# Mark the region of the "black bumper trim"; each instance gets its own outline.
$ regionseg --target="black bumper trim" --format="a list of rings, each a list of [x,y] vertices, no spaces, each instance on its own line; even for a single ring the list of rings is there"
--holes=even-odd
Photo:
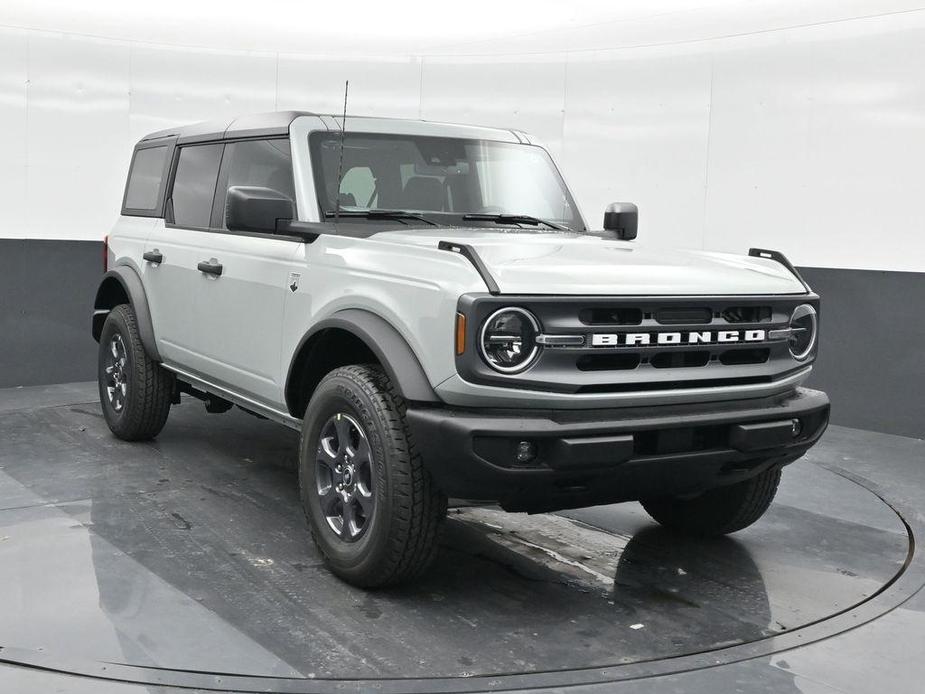
[[[744,479],[774,465],[784,465],[798,458],[819,439],[828,423],[830,403],[824,392],[801,388],[788,393],[757,399],[668,406],[588,410],[509,410],[412,407],[406,412],[416,445],[438,486],[450,497],[500,502],[509,509],[544,510],[643,498],[647,496],[691,493]],[[515,454],[520,440],[535,444],[537,458],[527,463],[516,463]],[[795,419],[800,421],[801,432],[793,437],[792,426]]]

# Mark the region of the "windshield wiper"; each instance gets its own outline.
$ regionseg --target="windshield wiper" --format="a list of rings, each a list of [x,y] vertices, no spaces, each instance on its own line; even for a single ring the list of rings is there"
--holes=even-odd
[[[376,209],[368,210],[349,210],[329,211],[325,212],[325,218],[343,217],[347,217],[371,219],[392,219],[400,221],[406,219],[412,219],[421,221],[433,226],[441,226],[440,224],[421,215],[411,212],[400,210]]]
[[[478,213],[471,213],[463,216],[463,220],[486,221],[493,221],[500,224],[518,224],[545,225],[550,228],[562,231],[570,231],[570,228],[543,219],[527,215],[517,214],[500,214]]]

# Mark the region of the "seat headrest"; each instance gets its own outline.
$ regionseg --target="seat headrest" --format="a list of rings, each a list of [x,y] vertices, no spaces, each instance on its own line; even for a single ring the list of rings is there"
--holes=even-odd
[[[421,176],[416,176],[408,179],[403,190],[403,206],[409,210],[438,211],[443,210],[443,186],[440,180],[436,178]]]
[[[447,210],[455,212],[472,212],[475,208],[471,187],[472,183],[469,174],[450,174],[445,177],[444,182],[444,186],[446,191],[447,205]]]

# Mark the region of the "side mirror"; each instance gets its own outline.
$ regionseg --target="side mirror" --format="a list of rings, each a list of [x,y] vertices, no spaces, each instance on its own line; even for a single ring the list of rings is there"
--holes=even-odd
[[[631,240],[637,238],[638,213],[638,209],[635,204],[626,202],[614,202],[607,206],[604,216],[603,229],[610,231],[614,231],[620,239],[627,240]]]
[[[269,188],[252,186],[232,186],[227,190],[225,215],[227,228],[235,231],[258,232],[276,232],[279,220],[292,220],[295,215],[294,203],[290,198],[275,190]]]

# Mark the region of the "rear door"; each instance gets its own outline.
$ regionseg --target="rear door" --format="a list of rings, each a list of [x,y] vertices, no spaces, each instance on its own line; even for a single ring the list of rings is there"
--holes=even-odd
[[[204,336],[209,332],[199,319],[200,292],[213,276],[204,276],[197,266],[200,261],[208,260],[207,243],[213,236],[210,230],[215,191],[224,144],[211,143],[181,146],[175,157],[173,180],[168,192],[166,220],[158,220],[147,241],[142,272],[160,354],[167,364],[198,374],[207,373],[209,364],[205,352]]]
[[[269,406],[279,408],[283,401],[284,374],[280,374],[280,350],[285,296],[293,282],[298,287],[302,276],[292,276],[290,264],[299,248],[299,242],[269,234],[228,231],[225,220],[225,198],[229,187],[236,186],[256,186],[269,188],[295,199],[289,138],[233,140],[226,144],[216,192],[212,223],[214,231],[201,245],[202,258],[221,264],[221,276],[200,277],[197,288],[202,335],[201,350],[209,380]]]

